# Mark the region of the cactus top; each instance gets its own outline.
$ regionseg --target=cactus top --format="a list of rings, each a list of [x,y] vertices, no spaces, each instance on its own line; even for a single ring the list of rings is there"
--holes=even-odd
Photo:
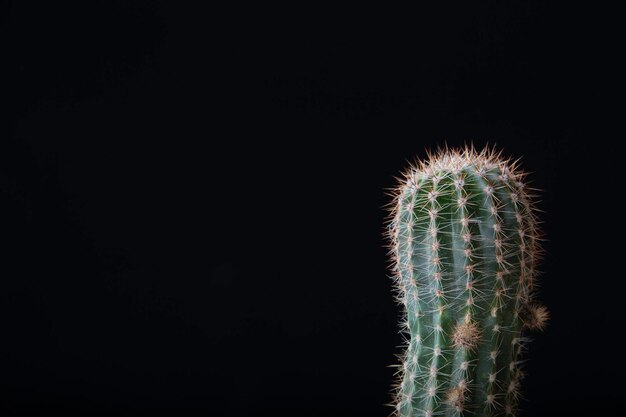
[[[537,264],[542,254],[533,191],[525,181],[526,174],[519,169],[516,161],[501,158],[501,154],[489,149],[478,152],[471,148],[460,150],[446,150],[430,155],[428,160],[409,166],[394,190],[388,232],[396,301],[404,308],[403,330],[409,335],[394,392],[394,406],[399,416],[454,416],[468,412],[476,416],[513,415],[519,400],[519,383],[522,376],[520,357],[528,340],[522,333],[524,328],[543,329],[548,317],[547,310],[535,302]]]

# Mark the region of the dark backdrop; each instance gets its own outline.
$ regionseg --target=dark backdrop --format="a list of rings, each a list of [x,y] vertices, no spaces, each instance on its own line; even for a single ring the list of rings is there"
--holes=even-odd
[[[462,2],[426,9],[358,5],[351,8],[236,6],[234,11],[178,2],[112,1],[4,2],[1,9],[2,123],[0,146],[0,324],[0,407],[2,416],[261,416],[388,416],[393,369],[401,340],[382,239],[385,190],[408,161],[441,144],[494,144],[512,156],[520,156],[541,193],[548,252],[541,296],[554,315],[548,331],[532,344],[525,387],[527,416],[608,416],[623,404],[622,311],[625,284],[617,263],[623,226],[617,143],[622,131],[611,127],[618,113],[609,106],[617,76],[614,13],[567,2]]]

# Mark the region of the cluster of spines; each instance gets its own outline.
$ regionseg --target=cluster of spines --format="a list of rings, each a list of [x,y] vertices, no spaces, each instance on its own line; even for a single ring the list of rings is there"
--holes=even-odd
[[[522,327],[541,329],[547,320],[547,310],[534,303],[536,265],[541,255],[540,238],[532,195],[516,162],[501,159],[500,154],[488,149],[478,153],[471,147],[460,151],[444,150],[409,168],[395,190],[388,230],[397,303],[403,307],[405,344],[394,392],[394,412],[399,416],[461,415],[467,411],[479,416],[514,415],[520,397],[520,356],[528,339],[522,336]]]

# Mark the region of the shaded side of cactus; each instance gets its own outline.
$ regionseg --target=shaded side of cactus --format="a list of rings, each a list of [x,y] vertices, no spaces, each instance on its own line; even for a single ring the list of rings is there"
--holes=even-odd
[[[393,391],[395,415],[402,417],[460,416],[467,415],[482,417],[515,415],[520,400],[521,356],[529,341],[524,329],[543,329],[548,318],[548,310],[535,302],[537,264],[542,254],[533,191],[525,182],[525,175],[513,161],[502,159],[501,154],[489,149],[478,152],[471,148],[460,150],[445,150],[429,156],[428,160],[411,166],[404,174],[395,192],[388,230],[396,301],[403,307],[402,329],[406,340]]]

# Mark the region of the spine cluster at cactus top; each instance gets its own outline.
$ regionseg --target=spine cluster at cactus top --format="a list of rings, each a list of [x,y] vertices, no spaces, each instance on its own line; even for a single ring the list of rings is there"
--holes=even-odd
[[[396,299],[403,308],[402,326],[407,338],[393,395],[396,415],[402,417],[460,416],[467,415],[482,417],[515,415],[520,396],[520,383],[523,376],[520,357],[528,341],[524,329],[543,329],[548,318],[548,310],[535,302],[537,263],[541,257],[540,238],[532,192],[517,164],[488,149],[480,152],[467,148],[462,150],[444,150],[407,169],[396,190],[388,229],[393,266],[393,276]]]

